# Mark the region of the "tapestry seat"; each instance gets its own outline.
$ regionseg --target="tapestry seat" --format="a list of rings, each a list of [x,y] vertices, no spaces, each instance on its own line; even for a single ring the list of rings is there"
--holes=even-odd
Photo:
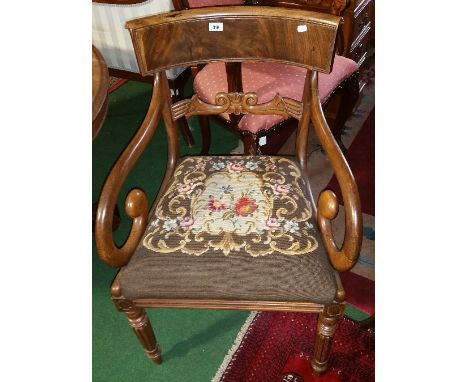
[[[300,168],[293,160],[283,157],[262,156],[246,158],[241,156],[219,157],[185,157],[177,167],[172,181],[150,214],[148,226],[140,244],[126,267],[122,268],[120,283],[123,296],[130,299],[148,298],[249,300],[253,295],[257,300],[272,301],[290,301],[328,303],[333,301],[337,289],[332,268],[320,240],[320,235],[315,226],[315,219]]]

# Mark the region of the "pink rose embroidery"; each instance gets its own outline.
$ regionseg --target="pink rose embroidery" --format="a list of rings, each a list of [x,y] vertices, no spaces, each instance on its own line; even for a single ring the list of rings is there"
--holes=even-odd
[[[265,166],[266,170],[269,171],[276,169],[276,165],[274,163],[268,162]]]
[[[282,195],[280,196],[286,195],[289,193],[290,189],[290,185],[279,184],[275,184],[273,187],[273,193],[276,195]]]
[[[192,181],[188,183],[180,184],[177,187],[178,192],[182,194],[189,194],[194,190],[195,186]]]
[[[210,199],[208,202],[208,209],[213,212],[222,211],[227,209],[227,207],[225,203],[220,200],[214,199]]]
[[[193,218],[191,217],[186,217],[182,219],[179,224],[182,228],[187,229],[189,229],[192,225],[193,227],[194,222],[195,222]]]
[[[275,231],[278,227],[279,229],[280,224],[279,220],[276,218],[270,218],[266,220],[266,227],[272,231]]]
[[[201,163],[198,163],[194,166],[195,170],[203,171],[205,167],[205,164],[203,162],[199,162]]]
[[[243,170],[243,166],[239,163],[228,163],[228,165],[227,167],[229,172],[232,173],[239,173]]]

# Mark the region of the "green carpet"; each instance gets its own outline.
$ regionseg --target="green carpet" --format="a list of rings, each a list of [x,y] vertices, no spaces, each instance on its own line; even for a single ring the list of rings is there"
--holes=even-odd
[[[206,382],[211,380],[250,312],[153,309],[147,311],[162,349],[163,363],[157,368],[147,359],[141,346],[128,324],[124,315],[116,310],[111,302],[109,288],[117,271],[102,263],[98,258],[93,236],[93,303],[93,330],[92,334],[93,352],[93,381],[132,382],[149,381]],[[93,203],[97,202],[104,181],[113,164],[137,130],[145,115],[151,96],[151,86],[147,84],[129,82],[110,94],[108,112],[105,124],[93,143]],[[130,220],[123,211],[123,203],[128,191],[137,186],[145,191],[150,202],[154,200],[164,174],[167,153],[165,129],[161,122],[152,140],[123,185],[118,202],[122,222],[119,228],[113,235],[118,246],[125,240],[130,228]],[[238,140],[232,133],[222,128],[213,128],[210,154],[227,154],[237,146]],[[181,155],[194,154],[199,153],[201,140],[196,118],[191,121],[196,146],[189,150],[180,136]],[[348,306],[346,313],[349,317],[359,320],[368,316]]]
[[[93,381],[178,381],[205,382],[212,379],[249,313],[245,312],[188,310],[149,309],[148,313],[159,342],[162,347],[163,365],[156,367],[147,359],[141,346],[128,324],[124,315],[116,311],[110,299],[109,287],[117,271],[105,265],[98,259],[93,236]],[[129,82],[109,95],[109,109],[105,124],[93,143],[93,202],[97,202],[104,181],[113,164],[142,122],[148,106],[151,95],[151,85]],[[122,223],[113,236],[119,245],[126,239],[131,223],[123,211],[123,202],[129,190],[135,187],[140,187],[146,192],[149,200],[154,200],[164,173],[166,162],[166,136],[164,128],[161,122],[152,141],[137,163],[127,179],[119,196],[119,207]],[[225,129],[213,129],[211,154],[227,154],[237,146],[238,141],[236,137]],[[189,150],[180,136],[181,155],[194,154],[200,152],[200,142],[199,129],[195,127],[197,120],[193,119],[195,147]]]

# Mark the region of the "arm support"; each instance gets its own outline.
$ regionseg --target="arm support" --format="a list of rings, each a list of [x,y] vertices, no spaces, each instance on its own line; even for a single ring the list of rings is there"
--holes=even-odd
[[[317,210],[317,219],[322,238],[332,266],[339,271],[346,271],[352,268],[356,262],[359,255],[362,241],[362,215],[358,190],[352,173],[341,151],[332,134],[324,116],[319,97],[317,79],[317,72],[312,72],[311,79],[312,96],[311,103],[311,119],[317,136],[328,158],[335,173],[344,199],[345,215],[345,235],[342,247],[338,249],[334,239],[331,227],[331,222],[337,215],[339,207],[335,194],[330,190],[323,190],[319,196]]]
[[[141,189],[133,189],[128,195],[125,202],[125,211],[133,220],[130,234],[122,247],[118,248],[113,241],[112,230],[112,219],[118,195],[125,179],[148,144],[157,128],[161,115],[163,103],[163,88],[160,73],[156,73],[154,81],[153,92],[150,105],[144,121],[138,131],[117,161],[106,180],[100,196],[96,217],[95,232],[96,243],[99,256],[103,262],[112,267],[120,267],[127,264],[146,228],[148,216],[148,204],[146,194]]]

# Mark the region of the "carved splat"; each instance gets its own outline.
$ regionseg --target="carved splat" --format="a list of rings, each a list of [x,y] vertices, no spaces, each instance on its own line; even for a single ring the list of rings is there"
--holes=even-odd
[[[231,93],[219,92],[215,98],[215,104],[210,104],[200,100],[196,94],[189,100],[183,100],[176,103],[172,106],[172,110],[174,121],[183,116],[190,117],[196,115],[215,115],[225,113],[231,113],[236,115],[252,113],[253,114],[265,115],[274,114],[282,116],[284,118],[293,117],[300,120],[302,113],[302,103],[290,98],[282,97],[278,94],[269,102],[258,104],[258,96],[254,93],[243,93],[235,92]]]

